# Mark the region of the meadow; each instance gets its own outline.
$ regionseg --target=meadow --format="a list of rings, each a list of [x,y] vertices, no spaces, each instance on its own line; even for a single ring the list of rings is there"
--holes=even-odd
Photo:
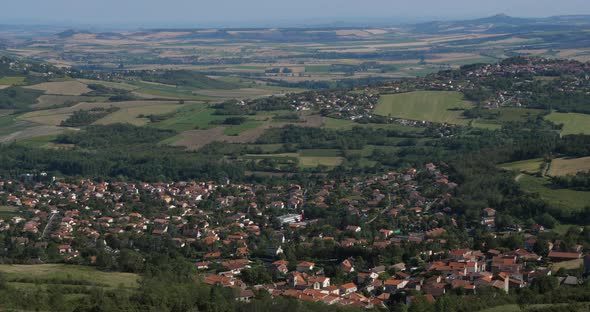
[[[468,124],[468,120],[462,116],[462,110],[473,107],[473,104],[463,99],[463,95],[459,92],[445,91],[418,91],[398,94],[382,95],[374,112],[379,115],[415,120],[464,125]]]
[[[27,88],[42,91],[43,91],[47,94],[62,95],[69,95],[78,96],[91,91],[87,86],[87,85],[80,82],[72,80],[73,81],[48,82],[30,86],[25,87]]]
[[[558,158],[553,160],[549,169],[548,174],[551,176],[561,176],[575,174],[581,171],[590,171],[590,157],[583,157],[581,158]]]
[[[17,85],[21,84],[25,81],[25,77],[13,76],[6,76],[0,78],[0,86],[4,86]]]
[[[533,159],[514,162],[501,164],[500,163],[499,167],[506,170],[522,172],[530,174],[535,174],[539,173],[544,162],[542,158]]]
[[[44,284],[48,286],[52,284],[78,285],[82,284],[92,286],[92,285],[102,287],[115,288],[121,286],[128,288],[134,288],[138,287],[139,276],[137,274],[114,272],[102,272],[92,267],[86,266],[55,264],[40,264],[36,265],[0,265],[0,272],[4,273],[6,280],[10,283],[14,283],[36,285]]]
[[[575,134],[590,134],[590,115],[586,114],[574,113],[562,113],[554,112],[544,117],[548,120],[556,124],[563,124],[563,128],[561,132],[562,135]]]
[[[554,207],[560,209],[580,211],[581,210],[590,203],[590,192],[578,191],[567,189],[553,189],[548,184],[548,180],[543,178],[531,176],[524,174],[517,180],[524,191],[532,193],[537,193],[541,198]]]

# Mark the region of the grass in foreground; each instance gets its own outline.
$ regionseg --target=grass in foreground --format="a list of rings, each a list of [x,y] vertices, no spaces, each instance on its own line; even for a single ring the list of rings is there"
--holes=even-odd
[[[470,108],[473,106],[470,102],[463,100],[463,96],[460,92],[434,91],[418,91],[399,94],[382,95],[375,111],[376,115],[389,116],[414,120],[466,125],[470,121],[462,116],[462,109]]]
[[[0,265],[0,272],[4,273],[8,281],[14,281],[23,280],[27,281],[36,279],[42,283],[47,284],[58,282],[61,284],[74,284],[81,281],[83,282],[94,283],[99,286],[110,287],[114,288],[121,286],[128,288],[134,288],[138,287],[139,275],[130,273],[110,272],[103,272],[88,266],[67,265],[61,264],[41,264],[39,265]]]

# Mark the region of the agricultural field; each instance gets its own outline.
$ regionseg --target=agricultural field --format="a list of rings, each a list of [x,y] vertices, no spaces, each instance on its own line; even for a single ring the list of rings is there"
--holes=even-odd
[[[533,159],[514,162],[501,164],[500,163],[499,167],[506,170],[513,171],[521,172],[531,174],[535,174],[540,173],[542,167],[544,162],[542,158]]]
[[[162,129],[174,130],[179,132],[196,129],[207,129],[211,127],[210,122],[226,119],[228,116],[215,115],[213,114],[214,110],[207,105],[202,103],[193,103],[195,104],[186,105],[180,108],[172,117],[156,122],[150,124],[150,126]]]
[[[60,95],[69,95],[78,96],[91,91],[87,86],[87,85],[80,82],[72,80],[73,81],[48,82],[30,86],[26,87],[27,88],[36,90],[43,91],[47,94]]]
[[[415,120],[464,125],[468,124],[468,120],[462,116],[462,109],[471,108],[473,104],[464,100],[462,94],[458,92],[436,91],[418,91],[399,94],[382,95],[374,113],[380,115]]]
[[[424,128],[407,126],[399,124],[394,123],[390,124],[381,124],[371,123],[365,124],[359,123],[349,120],[332,118],[328,117],[324,117],[322,127],[329,129],[340,130],[349,130],[355,127],[368,127],[378,129],[384,129],[397,131],[411,133],[419,133],[423,132]]]
[[[0,272],[4,273],[6,280],[10,283],[37,285],[66,284],[78,285],[82,284],[87,285],[93,285],[101,287],[115,288],[122,286],[125,288],[134,288],[138,287],[139,276],[137,274],[113,272],[101,272],[92,267],[86,266],[55,264],[40,264],[36,265],[0,265]]]
[[[560,158],[554,159],[551,163],[548,175],[553,176],[559,176],[572,175],[578,172],[583,171],[590,171],[590,157],[584,157],[580,158]]]
[[[138,126],[142,126],[148,123],[150,121],[145,116],[152,115],[159,115],[173,112],[182,107],[182,105],[174,103],[170,103],[166,104],[152,105],[129,107],[122,107],[117,111],[106,116],[96,121],[94,124],[105,125],[117,123],[129,123]]]
[[[177,101],[144,101],[105,102],[84,102],[71,106],[52,109],[40,110],[29,112],[19,116],[18,119],[37,123],[39,124],[57,126],[64,120],[76,111],[83,110],[90,110],[94,108],[102,108],[117,107],[121,109],[115,113],[128,110],[129,114],[125,115],[119,114],[115,120],[133,122],[137,122],[137,116],[140,114],[149,114],[153,112],[157,113],[162,111],[164,106],[169,107],[171,112],[172,111],[181,107]],[[153,110],[152,107],[158,107]]]
[[[590,203],[590,192],[570,190],[568,189],[553,189],[548,184],[548,180],[543,178],[535,177],[524,174],[519,177],[518,181],[523,190],[527,192],[539,194],[540,197],[551,205],[559,209],[573,210],[578,211],[582,209]]]
[[[0,77],[0,86],[6,86],[17,85],[21,84],[25,81],[25,77],[11,76],[6,76],[4,77]]]
[[[563,124],[563,128],[561,132],[562,135],[575,134],[590,134],[590,115],[586,114],[574,113],[563,113],[553,112],[544,118],[556,124]]]
[[[523,122],[530,118],[535,118],[544,113],[546,111],[539,109],[524,108],[510,107],[504,107],[496,110],[499,114],[497,120],[500,122]]]
[[[76,96],[74,95],[42,95],[37,99],[37,103],[30,106],[35,109],[44,109],[62,106],[70,106],[82,102],[103,102],[107,100],[107,97]]]
[[[280,153],[258,154],[249,154],[242,157],[245,159],[255,160],[270,159],[288,161],[298,161],[299,168],[314,168],[320,166],[335,167],[341,164],[344,160],[341,151],[337,149],[311,149],[307,150],[300,150],[296,153]]]

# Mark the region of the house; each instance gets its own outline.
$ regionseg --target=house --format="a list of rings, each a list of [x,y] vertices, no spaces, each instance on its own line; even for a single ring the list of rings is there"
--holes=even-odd
[[[277,246],[279,247],[269,247],[266,252],[269,257],[276,257],[284,252],[281,246]]]
[[[277,217],[277,218],[281,224],[286,224],[297,223],[302,221],[302,215],[298,214],[289,214],[285,215]]]
[[[208,261],[202,261],[200,262],[196,262],[195,266],[196,264],[197,269],[201,270],[205,270],[209,269],[209,266],[210,262]]]
[[[71,253],[72,251],[72,247],[69,245],[62,245],[58,246],[58,249],[59,253]]]
[[[574,286],[578,286],[579,284],[578,278],[574,276],[569,276],[569,275],[565,277],[560,277],[558,278],[559,282],[561,285]]]
[[[360,284],[366,283],[364,282],[367,281],[371,282],[377,279],[380,276],[376,273],[372,272],[367,273],[361,272],[357,274],[357,282]]]
[[[251,302],[249,301],[255,297],[255,296],[252,290],[246,289],[248,290],[242,290],[237,294],[235,299],[238,301],[245,302]]]
[[[319,276],[312,276],[308,278],[308,284],[312,284],[314,289],[324,289],[330,286],[330,279],[329,277]]]
[[[347,259],[345,259],[345,260],[341,262],[339,266],[341,270],[345,272],[346,273],[350,273],[354,272],[354,268],[351,262]]]
[[[356,292],[358,289],[356,284],[352,283],[348,283],[340,286],[339,291],[340,289],[340,294],[343,295],[350,294]]]
[[[306,272],[311,271],[314,269],[315,265],[314,263],[305,261],[304,261],[297,263],[296,270],[298,272]]]
[[[350,225],[345,228],[347,229],[345,230],[350,231],[354,233],[359,233],[361,231],[361,227],[359,226],[354,226]]]
[[[383,284],[383,286],[386,292],[391,293],[403,288],[408,284],[408,280],[391,279],[387,279]]]
[[[548,256],[551,260],[556,261],[565,261],[578,259],[582,258],[582,253],[559,252],[555,251],[551,251]]]

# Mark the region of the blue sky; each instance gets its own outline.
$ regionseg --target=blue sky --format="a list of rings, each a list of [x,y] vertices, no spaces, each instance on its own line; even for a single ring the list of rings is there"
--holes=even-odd
[[[414,0],[410,1],[390,0],[194,0],[26,0],[10,1],[3,1],[0,13],[0,23],[56,23],[65,24],[151,26],[180,25],[211,26],[254,26],[322,24],[328,24],[335,21],[368,22],[375,21],[408,22],[416,20],[448,19],[480,17],[501,13],[521,17],[575,14],[590,14],[590,0],[582,0]]]

